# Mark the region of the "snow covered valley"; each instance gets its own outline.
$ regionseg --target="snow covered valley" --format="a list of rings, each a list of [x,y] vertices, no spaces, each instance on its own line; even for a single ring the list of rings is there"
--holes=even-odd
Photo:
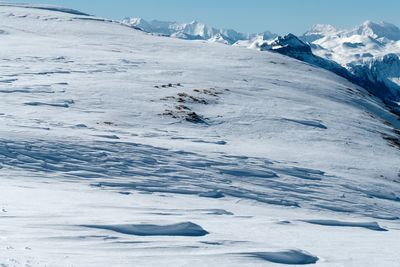
[[[268,266],[291,264],[315,264],[319,266],[397,266],[400,261],[400,179],[399,120],[381,101],[362,88],[330,72],[282,55],[203,41],[188,41],[151,35],[119,23],[69,10],[0,5],[0,124],[0,172],[1,178],[0,211],[0,265],[5,266]]]

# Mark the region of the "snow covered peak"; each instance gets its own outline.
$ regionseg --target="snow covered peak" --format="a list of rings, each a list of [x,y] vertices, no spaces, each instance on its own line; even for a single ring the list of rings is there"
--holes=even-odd
[[[332,25],[328,24],[317,24],[313,25],[310,31],[316,33],[326,33],[337,32],[338,30],[337,28]]]
[[[142,30],[147,32],[151,30],[152,28],[150,24],[148,22],[141,18],[126,18],[122,21],[125,23],[130,25],[134,27],[140,28]]]
[[[235,43],[234,41],[229,39],[225,36],[219,33],[209,39],[209,41],[213,42],[220,43],[228,45]]]
[[[311,53],[311,49],[309,45],[308,45],[302,41],[296,36],[293,34],[289,33],[289,34],[282,37],[280,36],[275,39],[270,45],[271,45],[272,50],[290,49],[294,49],[299,52],[307,52]]]
[[[314,41],[322,38],[328,36],[334,35],[338,33],[339,31],[337,28],[331,25],[327,24],[317,24],[313,26],[312,26],[310,30],[306,31],[301,38],[302,40],[306,42],[310,42],[310,43]]]
[[[334,34],[340,31],[335,27],[329,24],[316,24],[311,27],[311,29],[306,32],[305,35],[319,34],[325,36]]]
[[[384,22],[380,22],[376,23],[371,21],[365,21],[365,22],[358,26],[347,34],[348,35],[353,35],[357,34],[358,35],[369,36],[377,39],[378,38],[383,38],[394,41],[399,41],[400,39],[400,29],[395,25],[390,23]]]
[[[257,34],[257,37],[263,40],[271,40],[277,37],[278,36],[270,31],[264,31],[264,32]]]

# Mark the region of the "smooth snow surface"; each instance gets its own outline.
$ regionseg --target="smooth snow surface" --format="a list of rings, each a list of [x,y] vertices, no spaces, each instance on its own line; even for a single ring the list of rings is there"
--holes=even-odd
[[[0,9],[0,28],[5,34],[0,34],[0,172],[1,178],[0,211],[0,265],[6,266],[269,266],[318,262],[317,266],[397,266],[400,260],[399,249],[400,184],[399,175],[400,158],[398,133],[399,121],[381,102],[361,88],[329,72],[278,54],[201,41],[190,42],[152,35],[105,19],[43,9],[2,5]],[[388,231],[371,231],[362,227],[328,227],[322,222],[357,222],[357,226],[378,226]],[[308,223],[317,219],[319,224]]]

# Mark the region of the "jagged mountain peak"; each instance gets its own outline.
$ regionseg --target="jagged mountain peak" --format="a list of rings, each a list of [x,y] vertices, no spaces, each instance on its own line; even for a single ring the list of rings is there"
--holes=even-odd
[[[289,47],[292,49],[294,48],[298,50],[303,50],[308,52],[312,52],[310,46],[301,40],[295,35],[291,33],[288,34],[284,36],[280,36],[278,37],[270,44],[272,48],[272,49],[276,49],[280,48]]]

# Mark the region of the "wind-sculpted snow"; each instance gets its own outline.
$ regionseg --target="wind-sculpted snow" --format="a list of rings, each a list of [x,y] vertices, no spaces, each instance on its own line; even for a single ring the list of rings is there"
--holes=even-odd
[[[348,222],[332,220],[306,220],[303,222],[325,226],[347,227],[359,227],[364,228],[375,231],[387,231],[387,230],[379,226],[379,224],[375,222]]]
[[[264,158],[232,157],[222,152],[218,155],[210,156],[178,150],[170,150],[152,146],[118,141],[106,141],[73,143],[67,142],[51,142],[43,140],[15,141],[2,139],[0,143],[0,160],[2,169],[22,170],[38,173],[47,173],[74,180],[89,179],[94,187],[153,193],[158,192],[164,193],[214,197],[229,196],[241,199],[247,199],[269,204],[285,206],[302,207],[314,207],[318,209],[333,210],[343,209],[368,216],[390,214],[399,214],[399,207],[391,211],[392,205],[386,205],[365,209],[361,202],[367,202],[369,197],[378,194],[365,189],[361,190],[357,187],[349,187],[343,177],[337,177],[327,174],[323,171],[295,166]],[[336,199],[334,208],[330,207],[332,193],[336,191],[351,195],[352,198]],[[389,198],[391,192],[386,192],[387,199],[397,201],[397,198]],[[362,196],[355,196],[360,192],[366,193]],[[210,194],[210,189],[219,192]]]
[[[320,122],[316,121],[299,120],[293,119],[284,119],[291,122],[292,122],[301,124],[307,126],[319,128],[323,129],[327,129],[327,127]]]
[[[260,252],[246,253],[245,255],[252,257],[258,258],[263,260],[275,263],[283,264],[296,265],[301,265],[314,264],[318,261],[318,257],[312,255],[307,252],[302,251],[298,250],[288,250],[290,251],[272,252]]]
[[[39,172],[58,173],[65,177],[73,177],[81,179],[104,179],[102,182],[94,183],[95,186],[152,192],[159,192],[183,194],[205,194],[210,190],[216,190],[227,195],[243,198],[247,198],[266,203],[289,206],[298,206],[295,195],[306,191],[310,184],[299,183],[297,187],[290,193],[288,181],[281,181],[277,180],[279,172],[292,173],[291,170],[279,170],[275,172],[266,167],[271,164],[262,159],[255,159],[241,160],[239,166],[249,166],[245,168],[232,166],[232,159],[223,155],[213,158],[208,158],[197,154],[181,151],[172,151],[156,147],[120,142],[101,142],[85,144],[49,143],[45,141],[25,142],[18,143],[2,139],[0,152],[2,167],[22,169]],[[300,178],[309,171],[323,176],[325,173],[304,169]],[[298,174],[293,172],[293,181],[289,183],[296,183]],[[246,187],[257,188],[257,184],[259,189],[255,190],[246,189]]]
[[[209,233],[200,226],[191,222],[184,222],[170,225],[155,225],[151,224],[123,225],[83,225],[83,227],[98,229],[108,230],[113,231],[124,234],[142,236],[194,236],[203,236]]]

